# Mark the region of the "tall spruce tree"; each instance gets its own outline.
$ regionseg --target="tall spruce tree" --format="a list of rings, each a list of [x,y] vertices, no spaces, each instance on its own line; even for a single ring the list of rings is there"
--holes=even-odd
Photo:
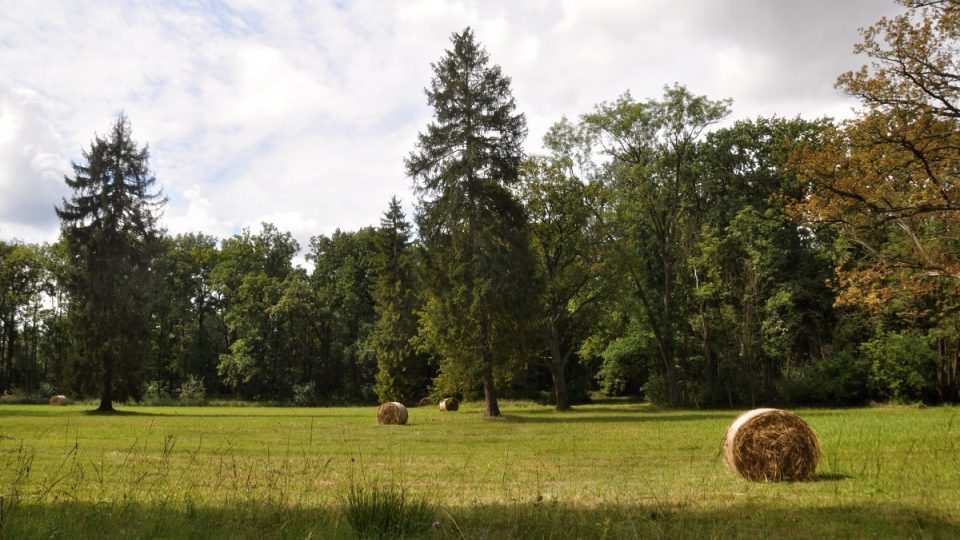
[[[377,357],[376,393],[381,401],[395,401],[414,403],[425,394],[430,381],[426,356],[418,352],[410,341],[416,336],[418,323],[415,312],[418,308],[417,289],[412,258],[411,226],[407,221],[398,199],[394,196],[380,221],[380,227],[377,231],[376,245],[378,261],[371,294],[375,302],[377,321],[367,341],[367,345]]]
[[[99,391],[101,399],[98,411],[113,411],[113,400],[139,396],[149,331],[148,294],[153,262],[158,250],[162,232],[157,224],[158,214],[165,200],[159,191],[154,191],[155,180],[148,168],[148,147],[139,148],[133,140],[128,119],[121,112],[107,137],[95,136],[89,150],[83,152],[83,163],[73,163],[74,176],[64,178],[74,195],[55,210],[61,221],[61,233],[69,254],[68,289],[70,297],[71,329],[75,350],[72,373],[75,387],[82,393]]]
[[[423,247],[426,302],[420,321],[420,338],[423,345],[440,360],[440,382],[448,387],[482,384],[487,416],[500,416],[494,373],[520,354],[525,321],[531,320],[528,311],[536,302],[530,299],[531,256],[526,242],[524,210],[508,189],[518,181],[518,172],[523,156],[521,145],[527,131],[524,115],[517,112],[508,77],[503,75],[499,66],[489,64],[489,57],[469,28],[451,36],[452,46],[433,67],[434,75],[426,94],[435,118],[419,136],[416,148],[405,161],[408,175],[413,178],[419,199],[416,218]]]

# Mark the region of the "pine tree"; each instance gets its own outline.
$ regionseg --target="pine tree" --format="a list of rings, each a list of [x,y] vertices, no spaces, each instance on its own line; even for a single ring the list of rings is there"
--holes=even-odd
[[[381,220],[377,235],[378,267],[372,290],[377,316],[377,322],[368,339],[368,345],[377,358],[376,392],[380,401],[399,401],[405,403],[414,403],[425,394],[429,383],[427,358],[413,347],[411,340],[416,334],[418,322],[415,313],[417,306],[417,290],[411,257],[411,226],[407,221],[398,200],[394,197]]]
[[[113,400],[139,396],[148,335],[148,295],[153,263],[162,233],[157,224],[158,213],[165,200],[158,191],[153,191],[155,180],[148,168],[148,147],[138,148],[132,139],[129,120],[121,112],[107,137],[95,136],[89,150],[83,152],[83,164],[73,163],[74,176],[64,178],[74,195],[55,210],[61,221],[61,234],[69,252],[70,267],[67,287],[70,295],[71,329],[75,351],[73,370],[74,385],[81,393],[99,391],[101,400],[98,411],[111,412]]]
[[[421,319],[420,340],[429,351],[441,359],[440,384],[463,387],[482,382],[487,416],[499,416],[494,369],[518,357],[529,309],[534,302],[529,300],[530,254],[525,232],[526,219],[522,207],[508,189],[516,183],[523,154],[521,145],[526,134],[525,115],[515,112],[516,104],[510,90],[510,79],[503,75],[498,65],[489,65],[489,57],[469,28],[451,38],[453,47],[433,66],[434,76],[426,94],[435,118],[418,137],[417,149],[406,159],[407,174],[413,178],[419,199],[416,218],[423,247],[426,300]]]

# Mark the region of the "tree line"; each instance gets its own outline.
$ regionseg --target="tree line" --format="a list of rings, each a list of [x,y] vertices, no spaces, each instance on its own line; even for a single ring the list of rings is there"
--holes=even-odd
[[[164,200],[149,169],[148,149],[134,142],[129,120],[121,114],[107,137],[96,137],[66,181],[73,194],[55,209],[62,223],[60,241],[49,246],[0,241],[0,391],[11,396],[60,392],[101,398],[101,410],[112,410],[112,402],[203,395],[300,404],[402,402],[452,395],[485,400],[487,415],[498,416],[500,396],[548,400],[562,410],[589,399],[591,392],[640,396],[662,405],[707,407],[770,404],[855,404],[877,401],[958,402],[960,357],[958,210],[955,191],[960,143],[956,63],[960,8],[955,1],[903,0],[906,13],[868,28],[858,49],[872,60],[863,69],[840,76],[837,87],[861,100],[862,108],[851,120],[760,118],[724,124],[732,105],[670,84],[659,97],[639,100],[627,93],[550,127],[539,155],[524,155],[526,122],[511,93],[509,81],[469,29],[453,35],[425,94],[435,113],[404,162],[415,185],[416,214],[407,217],[398,198],[389,201],[378,226],[314,236],[306,248],[310,271],[292,264],[302,246],[270,223],[223,239],[199,233],[168,236],[156,221]]]

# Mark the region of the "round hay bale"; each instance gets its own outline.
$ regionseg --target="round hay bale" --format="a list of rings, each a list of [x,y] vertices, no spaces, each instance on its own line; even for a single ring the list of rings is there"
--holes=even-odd
[[[811,479],[816,471],[820,456],[820,447],[816,434],[803,419],[785,410],[765,408],[751,410],[742,414],[731,424],[726,433],[723,448],[726,462],[731,470],[746,480],[755,481],[801,481]]]
[[[449,397],[444,399],[440,402],[439,409],[441,411],[457,411],[459,407],[459,403],[457,399],[453,397]]]
[[[401,425],[406,424],[408,419],[408,412],[406,407],[402,404],[398,402],[386,402],[381,405],[378,410],[378,424]]]
[[[67,405],[68,401],[66,395],[55,395],[50,398],[49,403],[50,405],[61,406]]]
[[[424,407],[432,405],[432,399],[429,397],[424,397],[419,401],[418,406],[420,407]]]

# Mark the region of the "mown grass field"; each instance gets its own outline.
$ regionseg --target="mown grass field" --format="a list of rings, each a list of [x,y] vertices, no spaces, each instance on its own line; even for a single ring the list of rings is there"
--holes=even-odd
[[[891,407],[796,410],[818,433],[824,453],[817,482],[754,484],[739,480],[726,469],[719,449],[725,429],[740,411],[663,411],[638,403],[603,402],[561,414],[539,405],[507,401],[502,419],[482,419],[479,404],[468,404],[457,413],[442,413],[433,408],[412,408],[407,426],[377,426],[375,408],[123,407],[119,415],[91,415],[89,406],[0,406],[0,535],[5,538],[350,538],[355,534],[344,514],[350,486],[386,486],[429,500],[435,523],[421,535],[427,538],[889,538],[960,538],[960,408]]]

